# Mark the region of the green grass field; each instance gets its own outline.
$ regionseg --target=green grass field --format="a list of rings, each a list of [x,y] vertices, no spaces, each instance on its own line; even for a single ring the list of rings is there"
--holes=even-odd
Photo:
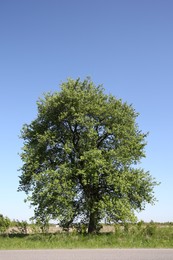
[[[173,248],[173,225],[157,225],[153,223],[152,224],[138,225],[128,225],[123,228],[118,225],[115,226],[115,232],[103,233],[92,235],[73,233],[37,234],[31,234],[27,235],[21,234],[8,234],[0,236],[0,249],[42,249],[65,248]]]

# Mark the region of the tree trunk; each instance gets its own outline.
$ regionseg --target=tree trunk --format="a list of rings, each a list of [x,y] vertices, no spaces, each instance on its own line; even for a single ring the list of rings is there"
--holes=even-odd
[[[97,221],[98,223],[97,215],[94,211],[93,213],[90,213],[90,216],[88,228],[88,232],[89,234],[94,233],[98,232],[97,231]]]

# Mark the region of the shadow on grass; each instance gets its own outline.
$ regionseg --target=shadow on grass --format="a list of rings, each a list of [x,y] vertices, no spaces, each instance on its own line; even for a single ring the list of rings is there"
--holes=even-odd
[[[17,233],[11,233],[7,234],[1,234],[0,237],[4,238],[8,237],[9,238],[24,238],[30,236],[29,234]]]

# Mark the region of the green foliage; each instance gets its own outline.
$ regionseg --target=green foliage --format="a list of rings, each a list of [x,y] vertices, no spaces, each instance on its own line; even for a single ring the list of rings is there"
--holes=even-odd
[[[28,225],[27,221],[21,221],[17,220],[16,223],[16,225],[15,225],[17,228],[19,233],[22,234],[27,234],[28,232],[27,231]]]
[[[157,227],[155,223],[151,221],[146,227],[145,230],[145,234],[150,237],[155,235],[156,233],[156,231]]]
[[[130,223],[126,222],[124,224],[124,230],[127,234],[129,231],[129,224]]]
[[[49,219],[44,218],[43,222],[42,219],[41,219],[37,217],[36,225],[39,227],[41,228],[39,229],[43,232],[41,233],[48,233],[49,231]]]
[[[36,119],[29,124],[24,124],[21,137],[24,141],[23,151],[21,155],[23,163],[21,171],[19,190],[27,193],[28,199],[35,208],[35,219],[41,219],[43,223],[48,219],[56,219],[64,229],[68,229],[75,223],[80,221],[83,225],[87,225],[88,233],[97,232],[100,228],[99,223],[103,218],[107,218],[111,222],[115,223],[119,221],[125,222],[135,220],[134,211],[144,209],[146,203],[154,203],[153,189],[156,183],[152,178],[149,173],[137,168],[136,165],[145,155],[144,150],[147,134],[142,133],[138,128],[136,121],[138,115],[135,111],[133,107],[110,95],[104,94],[101,86],[96,87],[89,79],[83,81],[70,79],[61,85],[61,91],[59,92],[45,94],[44,98],[38,101],[38,115]]]
[[[87,225],[86,225],[82,223],[77,223],[74,227],[74,231],[72,232],[76,233],[76,230],[78,233],[85,234],[87,233]]]
[[[114,225],[114,231],[117,236],[121,233],[121,225],[117,223],[115,224]]]
[[[0,233],[5,233],[10,226],[11,222],[9,218],[8,217],[4,217],[1,213],[0,216]]]
[[[36,223],[32,222],[29,227],[30,227],[30,232],[33,234],[38,234],[42,232],[40,227],[41,226],[37,224],[39,223]]]

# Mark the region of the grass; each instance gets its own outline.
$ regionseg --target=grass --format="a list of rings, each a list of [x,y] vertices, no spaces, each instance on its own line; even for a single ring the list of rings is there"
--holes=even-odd
[[[144,225],[134,225],[126,226],[123,230],[119,225],[115,226],[115,233],[102,233],[95,235],[82,234],[74,233],[66,233],[44,234],[31,234],[27,235],[21,234],[16,234],[0,235],[0,249],[38,249],[73,248],[173,248],[173,225],[165,226],[158,226],[154,224],[146,224]]]

